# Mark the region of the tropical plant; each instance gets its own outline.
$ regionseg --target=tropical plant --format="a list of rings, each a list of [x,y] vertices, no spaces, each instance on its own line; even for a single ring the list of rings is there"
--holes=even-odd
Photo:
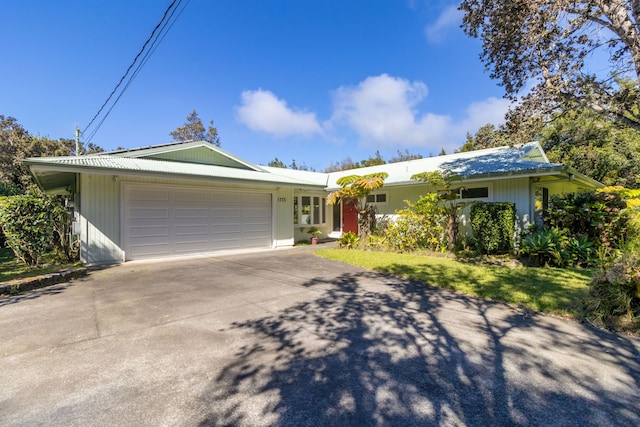
[[[568,239],[565,231],[554,227],[552,227],[527,236],[523,239],[520,251],[522,255],[528,256],[536,265],[543,266],[562,267],[566,265],[567,254],[564,248]]]
[[[564,249],[565,249],[571,264],[575,266],[584,267],[588,267],[594,263],[595,253],[595,245],[594,241],[585,236],[567,238]]]
[[[411,179],[427,183],[439,189],[438,193],[445,209],[447,213],[447,224],[446,228],[447,244],[447,248],[451,251],[455,250],[458,240],[459,229],[458,222],[458,213],[462,206],[458,201],[461,187],[453,187],[452,184],[457,179],[457,175],[448,169],[443,172],[439,171],[425,172],[412,175]]]
[[[389,176],[385,171],[364,175],[350,175],[339,178],[336,182],[341,188],[331,193],[327,197],[327,204],[337,204],[345,200],[358,206],[360,232],[366,235],[376,228],[376,208],[366,202],[367,197],[371,192],[384,186],[384,180]]]
[[[353,249],[357,247],[359,242],[359,237],[357,233],[351,232],[345,232],[338,241],[339,247],[347,249]]]

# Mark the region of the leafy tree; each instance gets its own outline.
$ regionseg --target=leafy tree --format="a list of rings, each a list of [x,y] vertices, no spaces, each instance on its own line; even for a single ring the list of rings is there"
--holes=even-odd
[[[342,161],[338,162],[334,162],[325,168],[325,173],[335,172],[340,171],[349,170],[357,168],[357,163],[354,163],[350,157],[345,157]]]
[[[640,129],[640,110],[638,100],[638,86],[640,75],[640,7],[636,1],[604,0],[533,0],[523,1],[501,0],[463,0],[459,8],[464,12],[463,27],[468,35],[481,39],[483,43],[482,61],[491,72],[491,77],[500,81],[508,98],[515,100],[532,81],[536,84],[513,112],[511,124],[520,127],[532,126],[531,120],[540,121],[549,113],[560,110],[566,111],[581,106],[621,124]],[[598,60],[605,55],[609,58],[609,75],[597,75],[590,72],[589,60],[594,57]]]
[[[380,165],[386,164],[379,151],[380,150],[377,150],[374,156],[371,156],[367,159],[365,159],[360,162],[358,167],[366,167]]]
[[[296,163],[295,159],[292,159],[292,162],[290,166],[289,167],[290,169],[306,171],[315,171],[314,169],[308,166],[304,163],[303,163],[299,165]]]
[[[274,160],[270,161],[267,165],[271,167],[283,168],[287,168],[286,164],[280,160],[276,157],[275,156]]]
[[[620,185],[630,188],[640,188],[640,131],[619,124],[603,118],[589,109],[581,109],[558,114],[542,129],[540,141],[550,161],[567,165],[592,178],[607,185]]]
[[[206,141],[218,147],[222,145],[218,133],[217,128],[213,126],[214,121],[210,120],[208,128],[206,130],[195,109],[193,110],[186,118],[187,120],[183,126],[178,127],[173,131],[170,134],[174,141],[196,141],[201,140]]]
[[[21,180],[20,177],[21,173],[16,168],[16,157],[21,150],[29,136],[28,132],[19,124],[15,118],[11,117],[6,117],[0,114],[0,181],[5,182],[7,186],[17,186],[22,187],[20,184]]]
[[[0,115],[0,181],[4,187],[17,188],[22,193],[34,185],[29,170],[21,163],[26,157],[63,156],[72,155],[75,149],[75,142],[70,139],[64,139],[54,140],[47,137],[34,137],[12,117]],[[90,143],[89,148],[90,152],[101,152],[103,148]]]
[[[389,163],[394,163],[412,160],[418,159],[422,159],[423,157],[422,155],[418,154],[414,154],[410,153],[406,148],[404,152],[401,152],[398,148],[397,152],[397,156],[392,157],[388,162]]]
[[[505,127],[503,126],[496,128],[493,124],[488,123],[478,129],[474,136],[467,132],[466,141],[460,150],[461,152],[472,151],[481,149],[492,148],[511,144],[510,137]]]
[[[347,157],[341,161],[332,163],[325,169],[325,173],[340,171],[355,169],[359,168],[379,165],[386,164],[386,163],[378,149],[374,155],[370,157],[359,162],[353,162],[351,158]]]
[[[288,166],[282,161],[276,157],[266,165],[272,167],[282,168],[286,169],[287,168],[295,170],[310,171],[316,171],[311,167],[307,166],[305,163],[299,164],[292,158],[292,163]]]

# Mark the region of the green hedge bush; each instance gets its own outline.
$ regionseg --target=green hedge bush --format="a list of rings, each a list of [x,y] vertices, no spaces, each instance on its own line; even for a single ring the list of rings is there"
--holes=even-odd
[[[28,194],[22,195],[0,197],[0,225],[6,238],[7,245],[12,248],[16,256],[29,266],[35,266],[39,264],[43,255],[50,250],[55,250],[57,261],[70,261],[77,255],[70,249],[69,237],[70,220],[61,199],[42,195]]]
[[[511,252],[514,248],[514,244],[516,217],[516,208],[514,203],[502,202],[476,202],[471,205],[470,212],[470,222],[475,242],[478,250],[484,254],[505,254]]]

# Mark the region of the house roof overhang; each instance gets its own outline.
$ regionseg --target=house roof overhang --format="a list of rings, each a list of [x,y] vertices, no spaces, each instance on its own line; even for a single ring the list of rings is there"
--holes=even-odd
[[[184,164],[174,161],[156,160],[137,158],[126,158],[102,155],[98,156],[36,158],[25,159],[24,164],[28,166],[39,186],[48,192],[67,192],[74,187],[77,173],[97,174],[171,179],[202,180],[210,182],[227,183],[231,182],[267,186],[277,186],[307,188],[324,188],[322,186],[292,177],[278,175],[262,170],[252,170],[200,164]]]
[[[82,156],[30,158],[23,161],[41,188],[50,193],[71,193],[75,187],[78,174],[97,174],[169,179],[200,180],[209,182],[230,183],[277,187],[289,187],[321,191],[333,191],[338,189],[337,180],[347,175],[363,175],[384,171],[389,175],[384,187],[415,185],[425,184],[410,178],[415,174],[434,171],[451,171],[454,175],[454,181],[468,182],[527,177],[548,177],[556,182],[563,180],[575,181],[587,188],[599,188],[602,184],[570,168],[549,162],[541,147],[537,142],[511,147],[501,147],[375,166],[331,173],[323,173],[259,166],[254,165],[204,141],[193,141],[168,144]]]

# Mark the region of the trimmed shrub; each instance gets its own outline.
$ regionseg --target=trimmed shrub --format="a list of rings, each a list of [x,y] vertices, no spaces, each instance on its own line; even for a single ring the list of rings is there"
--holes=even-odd
[[[484,254],[503,254],[511,252],[514,248],[514,242],[516,218],[516,208],[514,203],[502,202],[495,202],[491,203],[483,202],[476,202],[471,205],[470,212],[470,219],[473,235],[479,250]]]

